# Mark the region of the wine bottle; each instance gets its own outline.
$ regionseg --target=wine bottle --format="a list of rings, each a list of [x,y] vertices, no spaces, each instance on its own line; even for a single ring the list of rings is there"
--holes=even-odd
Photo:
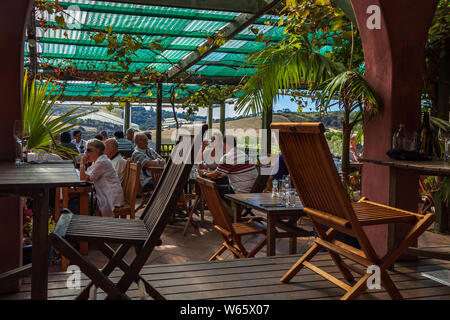
[[[423,159],[428,160],[432,160],[433,156],[433,151],[434,141],[432,132],[430,127],[429,118],[429,113],[424,111],[423,115],[422,124],[420,129],[418,133],[417,142],[417,151]]]

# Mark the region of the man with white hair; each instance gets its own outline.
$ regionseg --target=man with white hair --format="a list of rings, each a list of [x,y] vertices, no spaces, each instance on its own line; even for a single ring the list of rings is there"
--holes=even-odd
[[[125,176],[126,162],[126,160],[124,160],[119,152],[118,145],[118,143],[115,138],[109,138],[104,142],[105,146],[105,150],[104,152],[106,156],[110,159],[117,174],[121,182],[122,183]]]
[[[142,166],[141,177],[141,183],[142,187],[153,187],[152,179],[151,178],[151,173],[146,169],[153,167],[160,167],[164,165],[164,160],[157,152],[150,148],[148,148],[148,138],[144,133],[140,133],[135,136],[135,143],[136,147],[132,155],[132,161],[136,163],[140,162]]]

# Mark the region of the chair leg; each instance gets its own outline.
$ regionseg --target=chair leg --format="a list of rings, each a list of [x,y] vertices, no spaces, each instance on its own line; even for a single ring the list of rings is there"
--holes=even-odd
[[[381,271],[381,279],[382,285],[386,290],[390,296],[393,300],[402,300],[403,298],[399,291],[386,271],[382,270],[384,271]]]
[[[224,243],[222,246],[222,247],[213,254],[208,261],[212,261],[217,259],[222,253],[226,251],[227,248]]]
[[[103,244],[99,245],[99,249],[101,250],[104,255],[111,259],[115,262],[115,265],[125,272],[128,272],[130,265],[122,259],[124,254],[119,254],[119,252],[116,253],[114,250],[107,245],[103,243]],[[164,296],[163,296],[146,281],[142,276],[138,275],[138,277],[135,282],[142,282],[144,285],[147,292],[153,299],[158,300],[165,300]],[[141,252],[142,246],[136,245],[134,247],[137,255]],[[128,250],[124,250],[125,254]]]
[[[284,283],[288,283],[301,269],[303,266],[303,262],[308,261],[309,261],[319,252],[321,248],[318,244],[314,243],[311,247],[297,262],[280,280],[280,281]]]
[[[93,281],[94,284],[102,289],[106,293],[116,299],[129,299],[129,297],[118,289],[115,284],[94,266],[91,262],[87,260],[76,250],[63,238],[53,233],[49,237],[51,242],[53,246],[66,256],[68,257],[71,262],[79,266],[82,272]]]
[[[367,289],[367,287],[366,283],[368,279],[372,274],[368,273],[361,277],[361,279],[340,299],[343,300],[353,300],[357,298],[360,295]]]
[[[248,257],[254,257],[256,253],[257,253],[263,248],[267,241],[267,237],[264,237],[264,238],[253,250],[252,249],[248,255]]]
[[[345,280],[346,280],[349,282],[354,282],[355,280],[352,274],[351,273],[342,263],[343,262],[339,255],[330,251],[329,252],[329,253],[332,259],[335,263],[339,269]]]
[[[389,268],[408,247],[425,231],[427,230],[430,225],[434,222],[435,218],[434,214],[427,214],[417,223],[412,227],[408,233],[403,239],[399,246],[398,246],[393,250],[385,255],[381,260],[380,269],[385,270]]]
[[[129,245],[121,245],[119,249],[115,251],[104,243],[98,243],[97,246],[104,255],[110,259],[106,265],[100,270],[106,277],[110,275],[118,265],[117,261],[122,259],[128,251],[131,246]],[[78,295],[75,300],[84,300],[88,299],[89,295],[89,290],[95,283],[91,281]]]

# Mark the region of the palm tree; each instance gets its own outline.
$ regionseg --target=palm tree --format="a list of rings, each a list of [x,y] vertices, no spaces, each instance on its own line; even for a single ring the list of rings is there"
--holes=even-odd
[[[317,94],[318,98],[316,102],[319,110],[326,111],[337,101],[340,108],[344,111],[342,161],[341,160],[342,179],[345,185],[348,186],[349,165],[349,149],[351,132],[362,120],[364,115],[372,115],[378,110],[380,105],[376,96],[360,72],[352,69],[352,62],[353,56],[351,56],[348,68],[315,50],[306,37],[302,37],[288,45],[284,43],[266,49],[250,57],[247,65],[252,65],[256,70],[243,87],[243,94],[237,101],[236,110],[247,114],[251,112],[255,113],[263,111],[269,111],[272,104],[280,95],[285,94],[290,90],[307,89]],[[351,55],[353,55],[353,31],[352,34],[352,50]]]

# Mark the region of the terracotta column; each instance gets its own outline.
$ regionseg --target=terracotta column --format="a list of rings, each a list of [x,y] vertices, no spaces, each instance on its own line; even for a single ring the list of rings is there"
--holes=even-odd
[[[14,121],[22,118],[22,86],[24,66],[23,62],[25,27],[31,10],[32,0],[17,0],[13,1],[0,1],[0,49],[1,53],[0,66],[1,73],[0,82],[0,97],[2,112],[0,119],[0,135],[2,139],[0,151],[0,161],[8,161],[13,162],[15,158],[15,147],[12,134]],[[0,273],[20,266],[22,262],[22,218],[20,212],[20,197],[0,197],[0,205],[1,209],[0,220]],[[19,282],[15,281],[5,286],[0,287],[0,293],[18,290]]]
[[[417,130],[420,125],[420,106],[422,87],[422,78],[425,60],[424,55],[427,35],[438,0],[351,0],[361,35],[365,57],[366,79],[378,94],[383,104],[383,108],[380,114],[374,119],[364,124],[364,158],[387,158],[386,153],[391,147],[392,134],[401,124],[405,124],[408,130]],[[374,201],[417,212],[418,198],[418,175],[411,172],[372,164],[364,164],[363,186],[363,195]],[[404,226],[395,226],[393,230],[389,230],[385,227],[368,228],[369,237],[376,247],[378,254],[382,255],[386,252],[387,246],[393,245],[393,233],[397,237],[405,230]],[[379,28],[377,28],[377,16],[379,11]]]

